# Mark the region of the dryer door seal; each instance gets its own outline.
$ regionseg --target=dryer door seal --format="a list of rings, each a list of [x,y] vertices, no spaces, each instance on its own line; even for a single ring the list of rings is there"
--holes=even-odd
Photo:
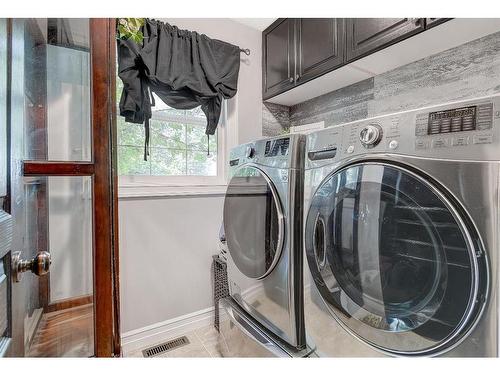
[[[352,333],[376,348],[398,354],[416,355],[442,351],[461,339],[476,320],[484,302],[482,297],[487,279],[487,267],[483,256],[479,256],[477,235],[460,208],[434,186],[430,179],[424,178],[409,169],[394,165],[374,162],[362,162],[339,170],[325,179],[312,198],[306,222],[305,243],[308,264],[320,294],[336,319]]]
[[[249,278],[260,279],[266,277],[276,265],[280,257],[284,243],[285,225],[282,207],[275,187],[270,179],[263,170],[254,166],[245,166],[238,169],[233,176],[228,186],[224,204],[224,226],[228,249],[235,264],[241,272]]]

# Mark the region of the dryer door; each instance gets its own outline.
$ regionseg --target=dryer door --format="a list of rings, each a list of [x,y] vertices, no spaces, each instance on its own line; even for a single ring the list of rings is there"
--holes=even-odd
[[[229,183],[224,204],[224,226],[228,249],[235,264],[241,272],[249,278],[260,279],[268,275],[277,263],[282,251],[284,236],[284,218],[281,204],[274,186],[270,179],[261,169],[251,166],[246,166],[237,170]]]
[[[307,216],[305,244],[308,263],[319,292],[336,319],[353,334],[376,348],[396,354],[433,354],[446,349],[459,341],[471,327],[482,310],[487,273],[486,263],[476,234],[465,215],[451,197],[447,197],[430,181],[405,168],[394,165],[371,162],[364,162],[344,168],[326,178],[315,193]]]

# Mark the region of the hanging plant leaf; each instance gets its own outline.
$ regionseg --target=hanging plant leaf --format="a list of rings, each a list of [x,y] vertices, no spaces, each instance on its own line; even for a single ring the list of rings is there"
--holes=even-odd
[[[141,29],[145,22],[145,18],[120,18],[118,22],[118,38],[123,40],[127,40],[131,39],[138,44],[140,44],[143,42],[144,36]]]

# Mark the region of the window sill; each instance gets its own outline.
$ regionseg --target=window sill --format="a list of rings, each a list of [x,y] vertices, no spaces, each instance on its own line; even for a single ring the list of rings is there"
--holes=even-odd
[[[171,185],[173,186],[119,186],[118,193],[118,199],[137,198],[171,197],[193,196],[208,195],[222,196],[226,193],[227,185],[187,185],[177,186]]]

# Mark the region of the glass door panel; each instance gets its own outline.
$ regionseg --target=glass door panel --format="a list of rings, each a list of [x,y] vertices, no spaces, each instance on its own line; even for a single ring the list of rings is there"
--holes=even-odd
[[[92,224],[91,177],[73,176],[69,177],[41,177],[25,178],[26,236],[26,245],[23,252],[23,257],[34,258],[39,249],[48,249],[52,262],[49,273],[44,276],[38,277],[33,274],[26,274],[23,281],[29,285],[26,303],[25,330],[25,355],[30,356],[55,357],[88,357],[94,355],[94,321],[93,298],[92,247]],[[41,216],[40,211],[46,211]]]
[[[32,19],[17,22],[24,24],[25,62],[25,102],[26,110],[25,133],[26,137],[25,158],[29,160],[73,161],[91,161],[90,60],[89,37],[89,19]]]

